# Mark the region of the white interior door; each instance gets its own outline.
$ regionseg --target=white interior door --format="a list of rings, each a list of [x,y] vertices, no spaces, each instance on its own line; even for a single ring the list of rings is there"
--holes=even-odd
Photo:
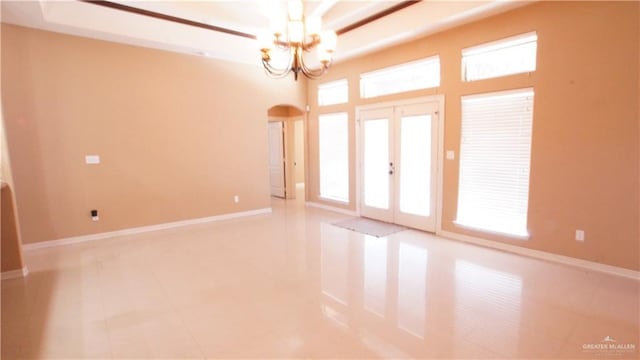
[[[284,153],[284,122],[281,121],[277,122],[268,122],[269,146],[269,168],[271,192],[271,196],[285,197],[285,169],[284,164],[285,160]]]
[[[425,102],[416,104],[387,107],[362,111],[360,116],[362,140],[361,145],[361,212],[362,216],[399,224],[428,231],[435,231],[436,219],[436,194],[438,121],[437,117],[438,102]]]

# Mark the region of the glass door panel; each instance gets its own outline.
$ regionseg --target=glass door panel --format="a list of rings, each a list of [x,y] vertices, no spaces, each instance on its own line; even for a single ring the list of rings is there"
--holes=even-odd
[[[393,222],[394,204],[392,200],[392,193],[394,188],[392,172],[393,152],[393,108],[383,108],[363,111],[360,118],[362,135],[361,146],[361,198],[361,215],[367,217],[387,222]]]
[[[396,159],[396,181],[394,209],[394,219],[395,223],[422,230],[435,232],[436,186],[437,160],[437,116],[438,104],[434,102],[427,102],[395,107]]]
[[[365,205],[381,209],[389,209],[389,144],[388,140],[389,136],[389,119],[365,120],[364,127],[364,201]]]
[[[431,115],[420,115],[416,116],[400,117],[400,164],[398,176],[400,177],[399,192],[399,210],[404,213],[412,214],[422,216],[430,216],[431,165]]]

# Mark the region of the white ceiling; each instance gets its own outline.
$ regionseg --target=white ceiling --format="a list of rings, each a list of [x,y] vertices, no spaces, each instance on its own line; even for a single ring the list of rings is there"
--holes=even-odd
[[[260,57],[256,41],[248,38],[160,19],[80,1],[12,1],[2,0],[2,22],[68,34],[146,47],[212,57],[237,62],[254,64],[259,62]],[[339,35],[335,59],[339,61],[386,47],[524,5],[531,1],[505,0],[464,1],[448,0],[424,0],[355,29]],[[140,1],[111,1],[119,4],[253,35],[269,29],[269,13],[286,14],[286,2],[277,0],[205,1]],[[322,0],[318,1],[305,1],[305,14],[322,16],[323,28],[338,30],[397,5],[401,1],[364,1]]]

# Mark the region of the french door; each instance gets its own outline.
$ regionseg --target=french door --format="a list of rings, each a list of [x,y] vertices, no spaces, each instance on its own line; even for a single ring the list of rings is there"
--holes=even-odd
[[[362,216],[423,230],[435,232],[436,220],[436,195],[438,132],[438,102],[424,102],[413,104],[364,109],[360,111],[361,141],[360,211]]]

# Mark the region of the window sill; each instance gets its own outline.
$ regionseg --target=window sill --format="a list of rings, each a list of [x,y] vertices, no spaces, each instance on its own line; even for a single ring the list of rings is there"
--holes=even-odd
[[[490,234],[511,238],[518,240],[530,240],[530,234],[526,231],[522,233],[510,233],[493,230],[482,228],[475,226],[465,224],[457,221],[452,221],[456,226],[461,228],[480,232]]]
[[[347,200],[343,200],[335,198],[326,197],[321,195],[318,195],[318,199],[328,202],[340,205],[349,205],[350,202]]]

